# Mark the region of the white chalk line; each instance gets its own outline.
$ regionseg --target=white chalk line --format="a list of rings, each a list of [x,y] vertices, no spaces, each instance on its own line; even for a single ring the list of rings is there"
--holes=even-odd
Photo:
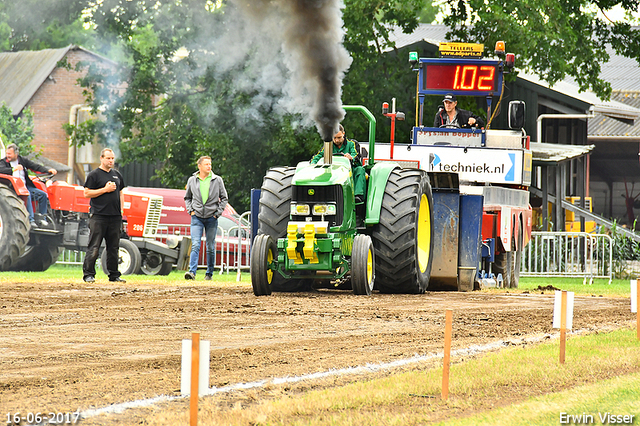
[[[297,376],[266,379],[252,382],[241,383],[220,387],[212,386],[205,395],[212,395],[250,389],[260,388],[270,385],[278,385],[290,383],[295,383],[307,380],[316,380],[328,377],[363,374],[382,371],[443,357],[443,352],[424,355],[415,355],[411,357],[384,363],[371,364],[367,363],[363,366],[349,367],[338,369],[331,369],[326,371]],[[109,405],[105,407],[81,411],[80,415],[83,419],[106,414],[119,414],[128,409],[149,407],[159,403],[168,402],[188,397],[189,395],[170,396],[166,395],[160,395],[156,397]],[[502,340],[482,345],[473,345],[469,347],[452,351],[451,356],[469,356],[491,351],[512,345],[531,343],[537,343],[544,340],[557,338],[559,334],[545,334],[537,336],[531,336],[509,341]],[[572,335],[580,332],[573,331]]]

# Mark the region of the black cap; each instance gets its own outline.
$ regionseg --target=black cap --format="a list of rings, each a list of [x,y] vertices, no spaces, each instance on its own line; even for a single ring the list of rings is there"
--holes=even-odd
[[[447,93],[444,97],[443,102],[448,101],[453,102],[457,102],[457,100],[456,95],[455,95],[451,93]]]

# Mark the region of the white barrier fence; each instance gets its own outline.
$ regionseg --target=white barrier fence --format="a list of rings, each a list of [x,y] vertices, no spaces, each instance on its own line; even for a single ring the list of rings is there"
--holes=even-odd
[[[521,267],[521,276],[574,277],[583,277],[585,283],[591,284],[594,278],[607,278],[611,284],[613,276],[613,240],[607,234],[592,234],[580,232],[532,232],[531,240],[524,250]]]
[[[245,212],[240,217],[240,225],[234,226],[226,230],[218,226],[216,237],[216,257],[215,268],[219,270],[220,274],[224,272],[249,270],[250,266],[250,227],[244,224],[248,222],[250,212]],[[165,243],[168,236],[190,236],[190,226],[179,224],[173,225],[169,224],[167,225],[161,225],[158,230],[156,239]],[[57,264],[82,265],[85,254],[83,251],[64,250],[58,260]],[[198,268],[206,268],[206,243],[205,236],[203,235],[198,263]]]

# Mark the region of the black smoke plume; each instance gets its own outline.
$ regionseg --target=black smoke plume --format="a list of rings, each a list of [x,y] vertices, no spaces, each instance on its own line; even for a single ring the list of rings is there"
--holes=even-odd
[[[284,52],[288,57],[286,63],[295,82],[297,98],[302,110],[304,105],[309,103],[305,97],[311,97],[311,109],[310,114],[323,140],[330,141],[344,115],[341,102],[342,82],[345,73],[351,63],[351,58],[342,44],[344,34],[343,29],[342,14],[343,2],[339,0],[255,0],[250,2],[239,0],[234,0],[247,17],[263,26],[266,20],[279,23],[272,34],[264,34],[265,38],[280,40]]]

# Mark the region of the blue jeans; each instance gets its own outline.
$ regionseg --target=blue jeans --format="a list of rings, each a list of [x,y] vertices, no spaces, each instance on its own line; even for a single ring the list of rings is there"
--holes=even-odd
[[[35,200],[38,206],[38,210],[39,214],[46,215],[47,211],[47,207],[48,197],[47,193],[37,188],[27,187],[29,194],[26,205],[29,215],[29,219],[32,223],[35,220],[33,207],[32,204],[32,200]]]
[[[200,218],[192,214],[191,219],[191,238],[192,244],[190,256],[189,272],[196,274],[203,232],[206,234],[206,243],[207,265],[206,274],[212,276],[215,264],[216,254],[215,240],[218,226],[218,219],[213,217],[207,218]]]

